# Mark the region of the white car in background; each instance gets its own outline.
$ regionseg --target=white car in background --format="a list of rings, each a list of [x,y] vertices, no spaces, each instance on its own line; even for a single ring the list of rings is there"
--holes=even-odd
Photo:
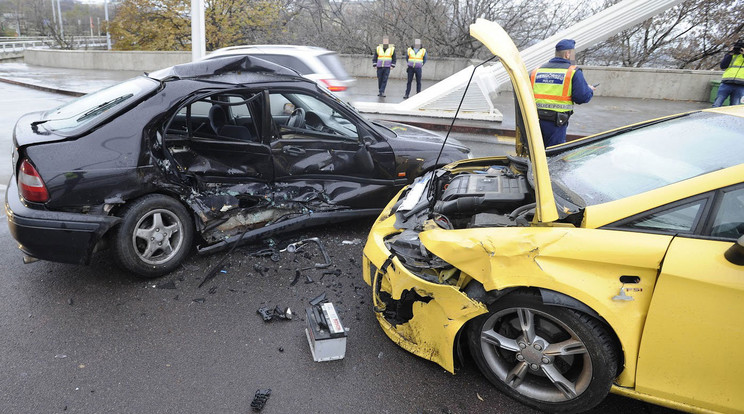
[[[348,92],[348,88],[354,83],[354,79],[349,76],[339,59],[337,53],[320,47],[288,45],[247,45],[243,46],[236,46],[219,49],[207,55],[204,59],[237,55],[251,55],[287,67],[296,71],[306,78],[313,80],[317,83],[322,85],[338,95],[343,96]]]

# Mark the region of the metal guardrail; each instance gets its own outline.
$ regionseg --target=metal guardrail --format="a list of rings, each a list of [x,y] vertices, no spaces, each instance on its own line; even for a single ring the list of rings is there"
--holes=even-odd
[[[22,52],[27,49],[52,49],[58,47],[57,43],[54,39],[47,37],[32,37],[23,38],[11,37],[0,37],[0,54],[14,54]],[[107,45],[105,36],[81,36],[72,38],[72,48],[76,49],[101,48]]]

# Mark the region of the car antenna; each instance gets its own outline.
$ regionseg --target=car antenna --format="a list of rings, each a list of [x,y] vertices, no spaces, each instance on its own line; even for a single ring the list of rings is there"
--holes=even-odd
[[[493,60],[498,57],[495,55],[490,58],[486,60],[475,66],[466,85],[465,90],[460,101],[455,114],[449,127],[441,147],[435,163],[434,164],[435,166],[439,164],[439,161],[443,151],[445,145],[453,127],[465,98],[473,77],[477,68]]]

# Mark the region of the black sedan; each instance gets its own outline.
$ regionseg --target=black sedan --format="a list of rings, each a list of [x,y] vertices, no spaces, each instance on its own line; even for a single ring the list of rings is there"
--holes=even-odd
[[[401,124],[372,123],[323,88],[288,69],[253,57],[230,57],[177,66],[143,76],[82,97],[49,111],[27,114],[19,120],[14,130],[13,175],[5,195],[9,227],[27,259],[87,264],[94,252],[110,245],[118,262],[130,271],[145,277],[156,277],[175,269],[195,247],[202,254],[309,226],[378,214],[395,193],[423,172],[471,155],[467,148],[456,142],[447,143],[441,154],[442,138],[425,130]]]

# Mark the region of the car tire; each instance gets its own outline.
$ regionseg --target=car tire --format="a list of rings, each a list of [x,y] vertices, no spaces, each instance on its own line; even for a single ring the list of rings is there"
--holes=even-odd
[[[125,207],[120,214],[123,219],[120,225],[115,229],[113,248],[117,261],[124,267],[134,273],[146,278],[154,278],[170,272],[180,265],[190,251],[192,246],[194,229],[191,219],[185,207],[178,201],[168,196],[153,194],[138,199]]]
[[[468,328],[468,342],[471,353],[479,369],[500,391],[525,404],[546,412],[580,412],[588,410],[598,404],[607,396],[618,369],[618,354],[613,339],[603,324],[590,316],[567,308],[545,305],[538,295],[526,292],[517,292],[497,301],[489,307],[489,312],[472,320]]]

